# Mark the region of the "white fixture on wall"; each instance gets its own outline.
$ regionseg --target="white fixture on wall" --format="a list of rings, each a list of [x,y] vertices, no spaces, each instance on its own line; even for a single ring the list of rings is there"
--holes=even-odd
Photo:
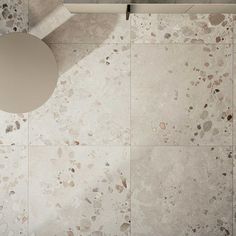
[[[52,94],[56,86],[58,77],[57,66],[55,58],[50,49],[43,41],[32,35],[24,33],[10,33],[0,37],[0,109],[7,112],[14,113],[22,113],[31,111],[39,107],[45,103]]]
[[[177,3],[173,4],[171,3],[167,4],[159,3],[152,4],[152,3],[148,4],[132,3],[128,4],[110,3],[102,4],[104,3],[89,3],[89,0],[88,3],[80,3],[79,0],[64,0],[64,6],[72,13],[126,13],[127,9],[127,5],[130,5],[131,13],[149,13],[178,14],[189,13],[187,14],[197,13],[201,14],[210,13],[232,13],[236,14],[236,0],[234,4],[217,4],[213,3],[207,4],[190,4],[192,3],[182,4]]]

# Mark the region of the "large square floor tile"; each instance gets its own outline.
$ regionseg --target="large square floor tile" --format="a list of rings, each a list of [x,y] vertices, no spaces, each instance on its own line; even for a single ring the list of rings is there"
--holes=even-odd
[[[187,236],[221,236],[232,235],[232,152],[231,148],[209,147],[138,147],[132,149],[131,156],[131,182],[132,236],[171,236],[176,235]]]
[[[131,40],[135,43],[232,43],[233,19],[232,15],[228,14],[136,14],[131,17]]]
[[[107,235],[111,236],[122,235],[130,235],[130,165],[129,148],[119,147],[108,148],[94,147],[30,147],[30,186],[29,190],[30,208],[29,221],[30,235],[44,236],[47,235],[53,236],[76,235]]]
[[[170,45],[132,45],[132,71],[131,86],[132,102],[131,109],[132,117],[131,130],[132,134],[131,143],[137,145],[232,145],[232,49],[231,45]]]
[[[24,147],[0,147],[0,236],[11,236],[16,235],[27,236],[28,210],[27,196],[28,188],[28,166],[27,149]]]
[[[130,85],[130,50],[129,45],[106,44],[101,46],[84,44],[80,45],[69,45],[57,44],[52,46],[53,51],[56,56],[61,73],[55,93],[46,104],[36,111],[30,113],[30,143],[34,145],[128,145],[130,142]]]

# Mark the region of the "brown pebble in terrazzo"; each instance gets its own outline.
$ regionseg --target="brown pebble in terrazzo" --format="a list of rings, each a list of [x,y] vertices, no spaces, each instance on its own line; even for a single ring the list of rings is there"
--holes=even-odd
[[[217,93],[221,91],[219,89],[215,89],[214,92],[215,93]]]
[[[232,115],[228,115],[227,118],[228,121],[232,120]]]
[[[206,133],[207,132],[211,129],[212,125],[212,121],[206,121],[203,125],[203,129]]]
[[[20,129],[20,125],[19,121],[16,121],[15,124],[16,124],[16,128],[19,130]]]
[[[225,232],[225,236],[226,236],[230,235],[229,231],[224,227],[220,227],[220,230],[223,232]]]
[[[221,41],[221,37],[219,36],[217,37],[216,38],[216,43],[219,43]]]
[[[223,14],[210,14],[209,16],[209,20],[212,26],[213,25],[218,25],[222,22],[224,21],[225,17]]]
[[[171,34],[169,33],[167,33],[163,36],[167,39],[169,39],[171,36]]]
[[[130,226],[131,225],[127,223],[123,223],[120,227],[121,232],[123,232],[127,231],[127,230]]]
[[[125,178],[123,176],[122,179],[122,183],[125,188],[127,188],[127,183]]]
[[[164,130],[166,129],[166,124],[164,122],[160,122],[159,127]]]
[[[68,231],[67,234],[67,236],[74,236],[74,233],[72,231]]]
[[[211,80],[212,80],[214,76],[212,75],[208,75],[208,79]]]
[[[207,47],[203,47],[203,51],[208,52],[212,51]]]
[[[119,185],[117,185],[115,186],[116,190],[120,193],[123,192],[123,188],[124,190],[123,186]]]
[[[7,133],[14,131],[13,130],[13,126],[12,125],[8,125],[5,131]]]
[[[208,117],[208,111],[205,110],[201,113],[200,118],[204,120],[205,119]]]
[[[228,155],[228,158],[232,158],[232,153],[231,151]]]
[[[9,196],[10,196],[15,194],[15,191],[10,191]]]

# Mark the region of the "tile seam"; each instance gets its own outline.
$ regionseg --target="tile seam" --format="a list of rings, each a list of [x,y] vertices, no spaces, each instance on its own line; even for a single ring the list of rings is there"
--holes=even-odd
[[[235,123],[234,110],[234,52],[234,33],[235,33],[234,26],[235,26],[234,17],[232,13],[232,18],[233,24],[232,22],[233,27],[232,34],[232,72],[231,70],[232,78],[232,112],[233,116],[232,131],[232,235],[234,236],[234,127]]]
[[[28,172],[27,174],[28,179],[27,184],[28,185],[27,188],[27,215],[28,213],[27,220],[28,218],[27,223],[27,235],[29,236],[30,232],[29,234],[29,165],[30,167],[29,162],[29,158],[30,160],[29,153],[29,126],[30,128],[29,122],[29,118],[30,116],[28,112],[28,133],[27,131],[28,139],[27,150],[28,160],[28,164],[27,168]],[[30,0],[28,0],[28,19],[27,23],[28,31],[29,33],[30,27],[30,12],[29,14],[30,10],[29,3],[30,5]]]
[[[138,43],[130,42],[134,45],[148,45],[152,46],[159,45],[220,45],[231,45],[232,43],[233,42],[223,43],[214,43],[216,42],[209,43],[205,42],[205,43],[171,43]],[[100,45],[115,45],[119,44],[122,45],[126,45],[130,44],[129,42],[117,43],[102,43],[96,42],[88,43],[90,42],[84,43],[80,42],[76,43],[70,42],[46,42],[46,44],[51,45]]]
[[[188,145],[133,145],[135,144],[125,146],[123,145],[115,145],[105,146],[101,145],[97,144],[99,145],[87,145],[82,146],[76,145],[29,145],[29,147],[33,147],[50,148],[56,147],[69,148],[91,148],[95,147],[106,148],[122,148],[139,147],[176,147],[190,147],[194,148],[211,147],[232,147],[232,145],[231,144],[225,145]],[[13,146],[5,145],[7,146],[2,146],[3,147],[15,147],[17,146]],[[17,145],[20,146],[28,146],[26,145]],[[1,147],[0,145],[0,149]]]
[[[129,24],[130,42],[129,41],[130,49],[130,102],[130,122],[130,145],[129,150],[130,170],[130,235],[132,235],[132,182],[131,175],[132,177],[131,169],[132,171],[131,164],[131,147],[132,131],[131,133],[132,127],[132,118],[131,120],[132,110],[131,96],[132,88],[132,57],[131,40],[131,29],[132,25],[131,23],[132,19],[132,15],[131,15],[129,20]]]

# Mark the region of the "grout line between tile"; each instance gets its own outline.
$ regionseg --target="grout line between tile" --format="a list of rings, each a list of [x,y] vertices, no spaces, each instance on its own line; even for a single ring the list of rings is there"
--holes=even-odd
[[[137,145],[133,144],[125,145],[104,145],[100,144],[94,145],[60,145],[62,144],[54,145],[42,145],[32,144],[26,145],[28,144],[22,145],[4,145],[0,144],[0,148],[3,147],[42,147],[42,148],[45,147],[49,148],[50,147],[62,147],[75,148],[73,147],[81,148],[98,147],[105,148],[109,148],[122,147],[127,148],[131,146],[134,147],[199,147],[197,148],[206,147],[232,147],[232,145],[230,144],[218,145],[219,144],[205,145]],[[233,145],[234,146],[236,146],[236,145]]]
[[[29,147],[37,147],[48,148],[59,147],[76,148],[90,148],[94,147],[107,148],[119,148],[140,147],[140,148],[145,147],[182,147],[203,148],[201,147],[232,147],[232,145],[231,144],[225,145],[213,145],[215,144],[209,145],[137,145],[133,144],[127,145],[99,145],[101,144],[93,145],[63,145],[57,144],[59,145],[29,145]],[[19,146],[26,146],[24,145],[16,145]],[[4,145],[7,146],[11,146],[9,145]],[[2,146],[4,147],[3,144]]]
[[[28,152],[28,186],[27,190],[28,188],[27,197],[27,201],[28,205],[27,203],[28,213],[28,230],[27,228],[28,232],[27,231],[28,235],[29,236],[29,217],[30,219],[29,212],[29,204],[30,200],[29,193],[30,192],[29,185],[30,187],[29,182],[29,177],[30,161],[30,149],[29,140],[30,142],[29,137],[29,133],[30,123],[29,125],[30,119],[30,113],[28,113],[28,144],[27,148]]]
[[[30,160],[29,153],[29,112],[28,115],[28,129],[27,136],[28,134],[27,142],[28,140],[27,147],[28,162],[27,171],[28,171],[27,174],[27,186],[28,184],[27,189],[27,215],[28,213],[27,220],[27,235],[29,236],[29,158]],[[28,0],[27,2],[28,6],[27,4],[28,11],[27,13],[28,17],[27,22],[27,27],[29,33],[30,18],[29,13],[30,12],[29,5],[30,4],[29,1],[31,0]]]
[[[132,57],[131,40],[131,29],[132,25],[131,20],[132,22],[132,15],[129,20],[130,34],[130,146],[129,150],[130,166],[130,235],[132,235],[132,187],[131,168],[131,147],[132,131],[131,133],[132,128],[131,128],[132,126],[131,121],[132,121],[131,117],[132,111],[131,112],[132,106],[131,102],[132,84]]]
[[[231,181],[232,185],[232,235],[234,235],[234,166],[234,145],[234,125],[235,121],[234,112],[234,20],[232,24],[233,25],[232,42],[232,72],[231,70],[232,78],[232,112],[233,116],[232,131],[232,183]],[[233,18],[233,15],[232,16]]]
[[[232,43],[233,42],[223,43],[216,43],[214,42],[210,43],[206,42],[196,43],[191,43],[185,42],[187,43],[132,43],[135,45],[140,45],[145,46],[145,45],[149,46],[148,45],[152,46],[159,45],[168,45],[166,46],[175,45],[231,45]]]
[[[233,208],[234,204],[234,145],[233,147],[234,143],[234,116],[233,114],[232,129],[232,235],[235,235],[233,234],[234,228],[233,221],[234,206]],[[234,113],[234,75],[233,71],[234,59],[234,46],[232,43],[232,52],[233,50],[232,59],[232,113]]]
[[[59,43],[51,42],[44,42],[48,45],[99,45],[97,46],[104,45],[128,45],[131,43],[127,42],[113,43],[95,42],[87,42],[85,43],[81,42],[77,43],[63,42],[57,42]]]
[[[148,46],[148,45],[152,46],[165,45],[229,45],[233,44],[231,42],[225,43],[215,43],[215,42],[210,43],[204,42],[206,43],[138,43],[130,42],[134,45],[144,45]],[[87,42],[85,43],[80,42],[76,43],[64,42],[57,42],[59,43],[53,42],[46,42],[46,44],[51,45],[115,45],[119,44],[124,45],[130,44],[129,42],[115,43],[92,42],[92,43]]]

